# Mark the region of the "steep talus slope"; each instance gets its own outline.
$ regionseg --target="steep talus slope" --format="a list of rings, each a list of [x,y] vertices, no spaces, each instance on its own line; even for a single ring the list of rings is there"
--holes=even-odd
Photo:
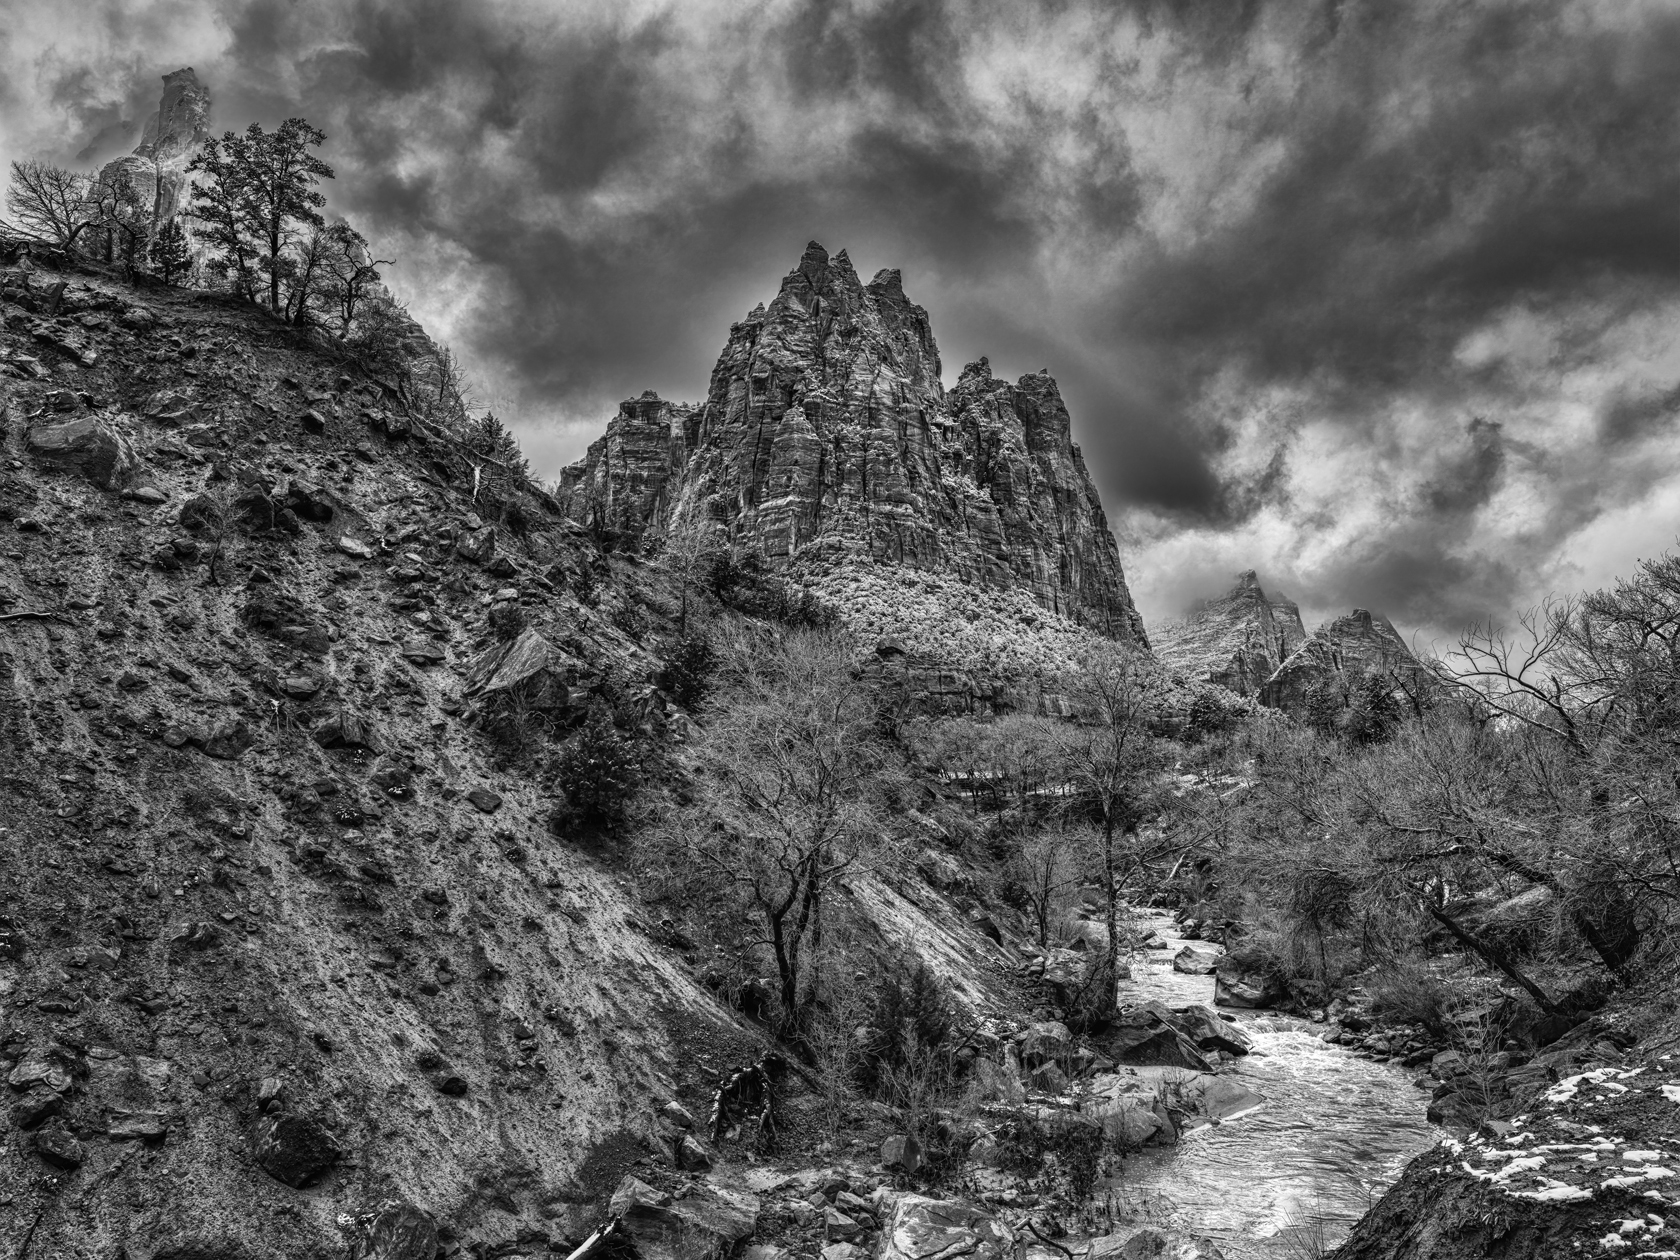
[[[664,706],[645,682],[655,663],[616,626],[636,584],[635,566],[603,557],[536,492],[479,495],[455,440],[406,417],[384,391],[248,306],[27,271],[0,272],[0,1078],[9,1078],[0,1169],[0,1238],[30,1238],[30,1254],[300,1258],[343,1254],[338,1219],[392,1198],[417,1202],[467,1240],[571,1236],[570,1214],[607,1192],[655,1098],[669,1096],[740,1036],[643,920],[613,869],[547,832],[558,785],[505,772],[474,716],[467,680],[523,621],[572,711],[599,698],[657,726]]]
[[[1039,372],[1012,384],[993,378],[985,359],[967,367],[949,394],[941,386],[940,361],[926,312],[906,298],[898,271],[884,270],[865,286],[843,251],[833,257],[813,242],[774,300],[732,327],[703,404],[684,407],[647,395],[626,403],[582,462],[564,473],[557,496],[570,516],[638,543],[644,536],[696,518],[719,521],[732,541],[776,564],[804,574],[874,564],[886,573],[925,572],[950,577],[984,592],[1024,591],[1043,609],[1103,636],[1143,644],[1146,636],[1125,584],[1116,546],[1054,380]]]

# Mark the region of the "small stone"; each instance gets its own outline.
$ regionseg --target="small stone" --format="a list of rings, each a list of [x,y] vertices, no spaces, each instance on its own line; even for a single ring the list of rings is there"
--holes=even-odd
[[[465,1096],[469,1091],[469,1085],[467,1081],[458,1075],[448,1075],[439,1080],[436,1085],[438,1092],[445,1095],[456,1097]]]
[[[18,1129],[27,1130],[34,1128],[62,1111],[64,1100],[62,1094],[44,1086],[36,1086],[14,1104],[11,1118]]]
[[[337,542],[338,549],[345,554],[364,560],[371,560],[376,553],[370,545],[350,535],[344,535],[339,538]]]
[[[403,644],[399,654],[415,664],[426,665],[437,664],[444,661],[445,655],[443,649],[433,642],[421,639],[410,639]]]
[[[60,1127],[54,1126],[37,1132],[34,1139],[34,1146],[37,1153],[46,1162],[55,1167],[68,1170],[81,1166],[86,1157],[85,1147],[69,1133]]]
[[[880,1157],[882,1165],[889,1170],[913,1173],[921,1166],[921,1144],[911,1135],[896,1135],[885,1140],[880,1149]]]
[[[690,1133],[683,1136],[677,1147],[676,1156],[678,1167],[684,1171],[697,1172],[706,1172],[712,1168],[712,1160],[702,1144]]]
[[[217,725],[203,744],[205,755],[222,760],[237,760],[255,743],[255,735],[242,719],[231,719]]]
[[[318,435],[325,432],[326,424],[326,418],[318,411],[312,408],[304,411],[300,417],[301,425],[305,432]]]
[[[139,1141],[156,1142],[162,1140],[168,1132],[167,1117],[160,1113],[148,1112],[125,1112],[116,1114],[107,1127],[107,1136],[114,1141]]]
[[[318,1181],[342,1156],[329,1130],[310,1117],[283,1115],[266,1118],[258,1131],[255,1153],[257,1164],[277,1180],[296,1189]]]
[[[147,485],[136,488],[125,493],[124,497],[131,500],[152,505],[159,505],[167,502],[168,495],[156,486]]]
[[[467,793],[466,798],[474,807],[486,814],[493,814],[502,806],[503,798],[498,794],[485,788],[477,788]]]
[[[313,696],[320,690],[321,680],[306,674],[293,674],[282,677],[278,683],[279,690],[287,697],[293,699],[307,699]]]

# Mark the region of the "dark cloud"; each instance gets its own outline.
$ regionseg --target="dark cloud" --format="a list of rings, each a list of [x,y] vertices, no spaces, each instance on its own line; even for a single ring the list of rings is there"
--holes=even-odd
[[[157,65],[54,54],[49,100],[78,147],[108,145],[154,101],[171,30],[213,22],[221,52],[202,65],[223,128],[303,114],[329,130],[333,206],[400,254],[395,280],[540,438],[544,420],[578,424],[647,387],[697,398],[730,322],[770,293],[810,238],[850,251],[863,272],[894,265],[933,315],[949,374],[982,353],[1011,375],[1047,366],[1058,378],[1113,519],[1129,521],[1143,555],[1181,572],[1274,565],[1302,600],[1330,611],[1360,601],[1433,626],[1518,596],[1535,574],[1560,570],[1572,539],[1680,469],[1650,449],[1672,433],[1680,386],[1641,323],[1680,303],[1680,11],[1660,4],[1595,5],[1582,0],[1268,3],[1263,0],[1055,0],[1047,4],[811,1],[788,6],[580,4],[522,9],[481,0],[250,0],[170,3],[101,6],[106,40],[154,50]],[[1503,502],[1538,502],[1537,517],[1488,533],[1486,514]],[[570,430],[542,450],[577,455],[584,433]],[[0,74],[0,112],[22,99],[14,75]],[[1584,452],[1566,419],[1593,417]]]
[[[1599,437],[1604,444],[1615,447],[1637,442],[1658,434],[1680,437],[1680,381],[1665,391],[1644,392],[1616,391],[1606,400],[1599,417]]]

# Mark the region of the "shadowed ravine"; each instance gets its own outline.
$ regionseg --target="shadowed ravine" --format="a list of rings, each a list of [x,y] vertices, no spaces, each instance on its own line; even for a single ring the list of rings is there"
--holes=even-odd
[[[1175,1149],[1152,1150],[1128,1159],[1108,1192],[1118,1213],[1139,1223],[1212,1239],[1228,1259],[1314,1255],[1313,1243],[1337,1244],[1376,1197],[1397,1179],[1407,1161],[1432,1144],[1438,1132],[1425,1121],[1426,1097],[1399,1067],[1366,1059],[1320,1040],[1321,1027],[1300,1019],[1261,1012],[1241,1012],[1238,1022],[1255,1041],[1255,1051],[1226,1071],[1265,1097],[1264,1106],[1239,1118],[1187,1134]],[[1172,944],[1167,951],[1141,951],[1132,962],[1133,980],[1122,986],[1122,1001],[1158,1000],[1172,1006],[1212,1002],[1214,977],[1179,974],[1170,961],[1183,943],[1171,918],[1161,914],[1146,921]]]

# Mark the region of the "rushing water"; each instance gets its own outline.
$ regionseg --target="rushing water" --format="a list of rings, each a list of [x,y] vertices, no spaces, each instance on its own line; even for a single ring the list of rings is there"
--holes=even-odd
[[[1314,1240],[1337,1243],[1374,1199],[1396,1179],[1407,1161],[1434,1143],[1438,1132],[1424,1120],[1428,1097],[1412,1083],[1418,1072],[1368,1060],[1319,1040],[1323,1025],[1264,1012],[1237,1012],[1238,1024],[1255,1042],[1254,1052],[1225,1070],[1265,1098],[1263,1106],[1236,1119],[1187,1134],[1177,1146],[1129,1158],[1108,1195],[1121,1218],[1213,1240],[1229,1260],[1311,1255]],[[1171,919],[1162,914],[1146,921],[1172,944],[1167,951],[1140,951],[1132,961],[1133,981],[1122,985],[1122,1002],[1156,999],[1170,1006],[1213,1003],[1213,976],[1188,976],[1172,971],[1171,960],[1184,943]]]

